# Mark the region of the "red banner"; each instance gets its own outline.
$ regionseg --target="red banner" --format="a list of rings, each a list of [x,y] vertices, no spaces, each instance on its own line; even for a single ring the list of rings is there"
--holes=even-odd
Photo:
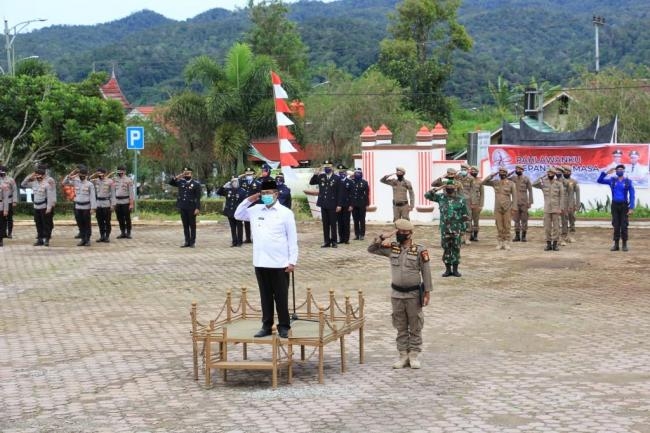
[[[606,171],[620,164],[624,164],[626,174],[634,183],[635,187],[648,188],[649,180],[649,162],[650,144],[598,144],[596,145],[570,146],[530,146],[508,145],[489,145],[488,150],[492,171],[496,171],[499,167],[504,167],[511,171],[518,165],[522,165],[526,173],[533,181],[544,174],[549,167],[568,166],[572,167],[572,177],[582,183],[595,183],[601,171]]]

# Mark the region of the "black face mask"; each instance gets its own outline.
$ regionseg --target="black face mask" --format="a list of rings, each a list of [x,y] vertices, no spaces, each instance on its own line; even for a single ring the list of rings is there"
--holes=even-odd
[[[446,188],[445,190],[448,195],[452,195],[455,191],[455,189],[453,188]]]
[[[548,178],[551,180],[553,180],[555,176],[556,175],[548,175]]]
[[[40,182],[41,181],[43,180],[43,176],[38,176],[37,175],[36,180]]]
[[[478,175],[478,173],[473,172],[469,173],[472,174],[470,175],[476,178]]]
[[[6,175],[6,173],[0,173],[0,177],[4,178]]]
[[[516,173],[519,177],[520,176],[523,174],[523,171],[516,171]]]
[[[402,181],[404,177],[404,175],[397,175],[397,179],[400,181]]]
[[[396,239],[399,244],[403,243],[408,239],[410,235],[409,234],[397,233],[396,235]]]
[[[87,178],[86,177],[85,175],[81,175],[80,177],[79,175],[79,179],[82,181],[83,181]]]
[[[570,179],[570,174],[563,174],[564,178],[568,179],[569,177]]]
[[[505,179],[507,178],[507,174],[499,174],[500,179]]]
[[[184,179],[188,181],[192,179],[192,176],[184,176]]]

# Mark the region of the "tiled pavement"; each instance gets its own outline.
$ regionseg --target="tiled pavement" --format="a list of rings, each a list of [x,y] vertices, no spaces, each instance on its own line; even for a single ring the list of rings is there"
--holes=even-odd
[[[387,262],[364,252],[368,242],[354,241],[337,249],[320,249],[320,225],[302,222],[299,227],[301,253],[296,276],[297,298],[302,299],[308,286],[323,300],[331,287],[341,296],[363,289],[367,298],[366,364],[358,365],[357,336],[348,339],[348,372],[341,375],[337,344],[326,347],[325,385],[318,385],[315,359],[294,368],[294,384],[287,385],[284,373],[275,392],[270,386],[269,372],[231,372],[225,385],[216,374],[211,390],[192,379],[189,306],[196,299],[203,312],[220,306],[227,288],[256,287],[251,265],[251,246],[230,249],[226,224],[201,224],[196,249],[178,249],[182,234],[178,225],[136,226],[133,239],[81,248],[75,246],[73,226],[58,224],[51,247],[32,247],[33,227],[22,224],[0,253],[0,432],[583,432],[587,433],[650,432],[650,285],[647,272],[650,229],[636,229],[630,253],[608,253],[608,228],[580,228],[578,242],[557,253],[543,253],[539,240],[516,245],[510,254],[493,251],[493,228],[484,229],[480,242],[463,249],[463,278],[440,278],[439,248],[432,246],[435,291],[425,313],[423,369],[391,370],[396,355],[389,311]],[[419,227],[417,237],[428,245],[437,245],[434,227]],[[530,238],[541,238],[541,228],[532,228]]]

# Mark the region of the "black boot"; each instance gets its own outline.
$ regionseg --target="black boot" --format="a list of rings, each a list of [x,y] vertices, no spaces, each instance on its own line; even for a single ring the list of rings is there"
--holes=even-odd
[[[444,277],[448,277],[452,275],[451,265],[449,264],[445,264],[446,270],[441,276]]]
[[[521,238],[521,242],[527,242],[526,236],[527,232],[528,231],[522,231]]]
[[[627,240],[623,240],[622,243],[622,251],[626,252],[628,251]]]
[[[37,238],[37,241],[32,245],[35,246],[42,246],[43,244],[43,240],[41,238]]]
[[[512,240],[513,242],[517,242],[521,241],[520,233],[521,232],[517,230],[516,232],[515,230],[515,236]]]
[[[121,231],[121,234],[116,237],[118,239],[122,239],[126,238],[126,235],[124,231]]]
[[[475,241],[475,232],[472,232],[470,235],[470,236],[469,240],[471,241]]]
[[[619,240],[615,240],[614,243],[614,244],[610,249],[610,251],[619,251]]]
[[[125,237],[125,238],[130,239],[131,239],[131,231],[129,230],[127,230]]]
[[[107,234],[104,237],[104,241],[105,243],[109,243],[110,242],[109,237],[111,235]]]
[[[0,237],[0,247],[3,247],[3,239],[4,238]]]
[[[552,249],[552,245],[551,241],[547,241],[546,244],[546,248],[545,246],[544,251],[551,251]]]
[[[559,251],[558,243],[557,241],[553,241],[552,246],[553,251]]]
[[[474,241],[477,242],[479,241],[478,236],[478,230],[476,231],[474,231]]]
[[[43,246],[48,247],[49,247],[49,238],[44,238],[43,241]]]
[[[105,238],[104,234],[100,234],[100,238],[95,241],[98,242],[104,242],[105,240]]]
[[[462,276],[458,271],[458,264],[453,264],[453,271],[452,275],[456,277],[460,277]]]

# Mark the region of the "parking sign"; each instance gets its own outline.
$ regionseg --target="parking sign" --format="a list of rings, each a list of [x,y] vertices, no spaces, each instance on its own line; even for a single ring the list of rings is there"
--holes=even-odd
[[[144,150],[144,127],[126,127],[126,139],[127,149],[132,150]]]

